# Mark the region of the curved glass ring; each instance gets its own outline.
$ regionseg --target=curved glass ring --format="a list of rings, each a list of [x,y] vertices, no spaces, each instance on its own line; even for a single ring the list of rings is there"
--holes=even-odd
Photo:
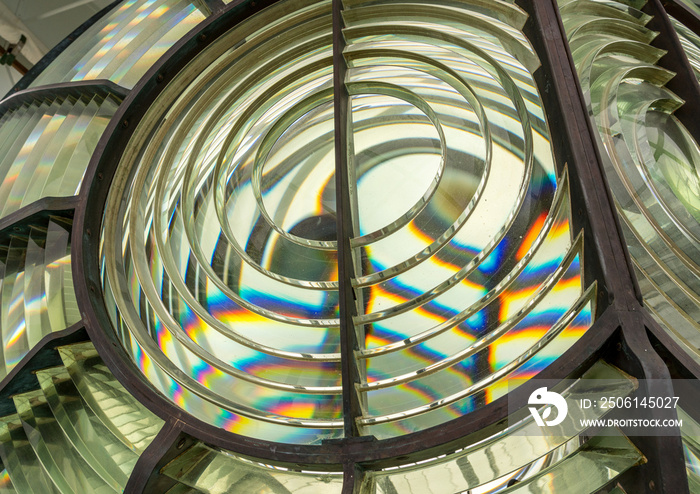
[[[410,337],[391,343],[370,348],[364,348],[354,353],[357,359],[364,359],[397,351],[415,346],[460,324],[479,312],[511,286],[536,254],[550,233],[552,227],[562,214],[565,205],[568,200],[567,194],[568,186],[568,174],[565,173],[557,187],[551,210],[541,229],[528,252],[499,283],[490,290],[479,300],[450,318],[435,326]],[[466,266],[435,290],[418,295],[408,303],[395,306],[389,317],[405,312],[421,305],[433,299],[464,278],[463,271],[470,271]],[[375,312],[364,316],[373,316],[372,318],[361,316],[355,319],[357,324],[380,320],[379,313]],[[550,277],[546,282],[552,286],[557,282]],[[551,276],[555,275],[554,271]]]
[[[442,40],[468,50],[483,59],[484,63],[481,67],[502,83],[502,86],[511,98],[517,110],[521,125],[524,131],[524,157],[526,171],[523,175],[518,196],[515,202],[516,207],[509,216],[508,220],[489,246],[493,248],[503,239],[517,215],[517,209],[523,202],[528,192],[533,163],[533,132],[530,120],[530,115],[522,95],[510,76],[493,57],[474,44],[447,33],[440,33]],[[386,269],[362,276],[355,277],[352,281],[355,288],[366,287],[396,276],[427,260],[450,240],[465,223],[473,211],[478,202],[479,194],[475,194],[469,204],[454,223],[432,243],[414,256]],[[395,32],[394,28],[401,30],[401,26],[389,26],[377,25],[379,32],[373,32],[374,35],[391,34]],[[490,156],[487,156],[487,166],[483,173],[485,179],[480,183],[480,187],[484,186],[490,165]],[[353,26],[345,30],[347,36],[352,39]],[[421,38],[412,29],[408,34]],[[488,255],[487,251],[482,251],[484,260]]]

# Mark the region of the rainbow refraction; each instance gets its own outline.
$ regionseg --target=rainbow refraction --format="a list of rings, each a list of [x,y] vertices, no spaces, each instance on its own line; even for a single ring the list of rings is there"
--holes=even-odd
[[[576,342],[594,322],[596,285],[583,286],[582,233],[572,230],[566,169],[555,165],[545,116],[532,74],[540,62],[521,30],[527,16],[517,5],[499,2],[493,16],[467,1],[458,6],[403,6],[394,2],[346,2],[344,13],[349,110],[353,265],[349,279],[338,279],[331,10],[329,1],[295,1],[292,15],[282,0],[236,26],[199,55],[155,101],[141,133],[150,139],[133,138],[114,179],[104,215],[101,249],[104,296],[117,334],[143,374],[167,399],[199,419],[232,432],[275,441],[313,444],[344,434],[341,362],[351,358],[361,377],[356,390],[364,410],[356,419],[361,432],[383,438],[419,430],[463,415],[504,395],[509,380],[534,376]],[[353,321],[359,349],[352,354],[341,353],[339,283],[351,283],[357,300]]]
[[[0,376],[4,377],[49,333],[63,330],[81,320],[72,281],[70,246],[71,217],[50,216],[45,219],[32,221],[24,231],[19,228],[8,237],[0,240],[0,327],[2,338],[0,349]]]
[[[491,16],[467,3],[459,8],[415,5],[411,10],[393,1],[373,2],[345,2],[346,57],[349,61],[348,88],[353,100],[353,138],[358,214],[357,236],[350,243],[356,247],[357,275],[352,281],[358,301],[355,328],[361,343],[357,358],[363,414],[356,420],[361,429],[380,438],[414,432],[459,417],[504,395],[510,379],[534,376],[576,342],[592,323],[595,312],[595,285],[584,286],[582,274],[582,234],[571,229],[567,175],[555,169],[546,121],[532,73],[540,62],[520,30],[527,16],[515,7],[499,4],[509,15]],[[387,133],[370,132],[379,125]]]
[[[16,105],[9,104],[0,117],[0,218],[5,217],[43,198],[75,196],[81,187],[84,174],[96,145],[121,101],[118,97],[108,92],[108,95],[58,96]]]
[[[120,4],[94,24],[74,43],[68,46],[30,85],[36,86],[63,81],[75,81],[105,79],[131,89],[153,64],[190,30],[206,18],[204,9],[196,5],[197,1],[183,0],[129,0]]]

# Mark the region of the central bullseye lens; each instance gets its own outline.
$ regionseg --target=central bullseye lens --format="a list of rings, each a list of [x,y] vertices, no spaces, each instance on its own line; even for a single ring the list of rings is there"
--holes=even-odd
[[[360,378],[350,392],[363,410],[353,420],[362,433],[388,438],[440,424],[492,402],[504,393],[509,379],[533,376],[577,340],[593,322],[595,286],[583,287],[580,240],[570,229],[567,175],[555,169],[546,122],[532,74],[540,62],[520,30],[526,18],[518,6],[502,3],[492,17],[477,5],[413,6],[404,11],[392,2],[353,3],[344,10],[347,107],[348,190],[336,190],[336,109],[334,102],[330,2],[283,0],[238,25],[190,62],[156,100],[134,134],[111,186],[105,212],[102,249],[104,294],[119,338],[150,383],[178,406],[202,420],[231,431],[273,441],[313,444],[344,434],[342,363],[349,360]],[[351,264],[343,280],[338,276],[337,231],[350,231]],[[340,317],[350,325],[358,348],[341,352]],[[354,293],[354,306],[341,308],[338,292],[341,283]],[[337,198],[351,207],[338,230]]]

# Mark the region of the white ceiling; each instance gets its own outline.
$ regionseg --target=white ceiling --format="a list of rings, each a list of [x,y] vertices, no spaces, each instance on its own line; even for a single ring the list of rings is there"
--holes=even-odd
[[[63,39],[86,20],[106,6],[111,4],[113,0],[0,0],[0,12],[4,10],[9,17],[16,16],[19,21],[18,25],[11,27],[17,27],[41,50],[45,52]],[[17,34],[7,27],[4,33],[0,24],[0,36],[5,40],[13,43],[17,41]],[[31,62],[35,62],[32,57],[26,56]]]
[[[3,47],[7,47],[9,43],[16,43],[23,33],[27,38],[27,42],[21,52],[18,61],[28,68],[39,60],[51,48],[63,39],[85,21],[103,8],[112,3],[114,0],[0,0],[0,43]],[[18,82],[21,77],[20,73],[12,67],[3,64],[0,68],[0,99]]]

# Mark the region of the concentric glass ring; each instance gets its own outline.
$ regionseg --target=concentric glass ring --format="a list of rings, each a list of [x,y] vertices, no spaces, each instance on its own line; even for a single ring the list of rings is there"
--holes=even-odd
[[[402,9],[391,2],[350,2],[344,12],[349,113],[347,150],[350,190],[336,191],[331,3],[308,0],[289,14],[289,2],[281,1],[236,26],[190,62],[157,99],[139,125],[123,155],[107,200],[101,245],[104,291],[116,332],[150,382],[177,405],[206,422],[242,434],[281,442],[314,443],[343,434],[341,361],[351,359],[361,379],[354,390],[363,410],[355,420],[362,432],[385,438],[418,430],[456,418],[501,396],[510,379],[531,376],[571,345],[593,322],[595,287],[584,290],[581,274],[581,238],[570,232],[567,175],[557,176],[541,103],[531,74],[539,61],[520,30],[526,16],[514,5],[500,3],[486,15],[478,3]],[[352,208],[351,279],[338,280],[336,203],[338,194],[347,194]],[[357,305],[351,309],[357,348],[351,355],[341,352],[339,283],[353,288]]]

